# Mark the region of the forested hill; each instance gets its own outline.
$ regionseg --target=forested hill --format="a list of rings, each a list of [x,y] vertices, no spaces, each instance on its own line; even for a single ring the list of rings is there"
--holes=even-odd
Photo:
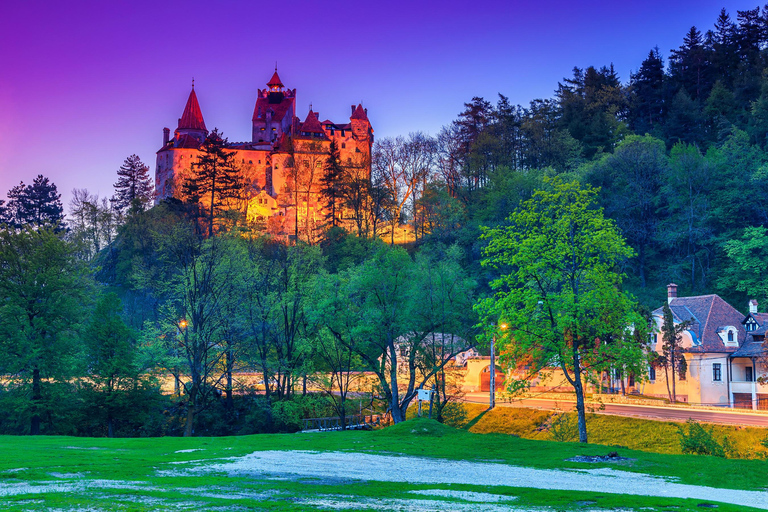
[[[644,305],[656,307],[665,296],[665,284],[674,280],[684,294],[719,293],[743,310],[751,293],[768,305],[756,274],[768,265],[768,244],[762,226],[768,222],[768,171],[766,155],[768,127],[768,7],[736,12],[735,19],[723,9],[709,31],[693,27],[682,37],[682,45],[667,54],[655,47],[624,82],[611,66],[577,68],[558,84],[551,99],[536,99],[526,107],[513,105],[501,93],[496,103],[473,97],[455,121],[438,135],[439,167],[448,195],[459,199],[471,227],[502,222],[509,210],[528,195],[544,175],[568,173],[586,183],[601,187],[600,198],[607,215],[614,219],[638,255],[628,263],[629,285]],[[758,248],[740,251],[747,242]],[[445,232],[446,237],[462,236]]]

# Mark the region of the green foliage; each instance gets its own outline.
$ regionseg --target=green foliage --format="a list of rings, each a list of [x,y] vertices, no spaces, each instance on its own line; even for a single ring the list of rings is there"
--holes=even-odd
[[[715,438],[713,427],[706,427],[695,421],[696,420],[689,419],[684,426],[678,427],[678,433],[680,437],[680,445],[683,453],[703,455],[710,455],[724,458],[733,455],[733,447],[728,437],[724,436],[721,442]]]
[[[618,232],[613,222],[603,217],[602,211],[594,207],[596,190],[555,179],[545,183],[550,189],[535,191],[534,196],[511,214],[506,227],[487,229],[482,236],[489,241],[482,265],[499,271],[500,275],[490,283],[495,295],[480,301],[476,306],[487,338],[496,337],[503,362],[508,369],[526,370],[522,378],[529,378],[548,368],[559,366],[576,391],[579,413],[580,441],[587,442],[583,400],[583,376],[585,368],[606,369],[613,365],[638,373],[644,360],[641,345],[628,326],[640,331],[646,323],[636,312],[632,298],[620,291],[623,276],[617,270],[618,265],[633,254]],[[508,332],[499,331],[499,323],[509,324]]]
[[[562,413],[551,419],[549,426],[549,431],[554,441],[561,442],[571,442],[579,438],[579,434],[578,419],[571,414],[567,413]]]

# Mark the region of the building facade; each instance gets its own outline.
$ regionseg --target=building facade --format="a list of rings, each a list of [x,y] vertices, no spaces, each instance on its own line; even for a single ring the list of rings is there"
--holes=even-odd
[[[688,327],[682,334],[682,356],[686,359],[687,371],[677,376],[676,393],[677,400],[697,404],[756,409],[768,409],[768,386],[762,381],[768,370],[766,363],[765,333],[768,328],[768,314],[758,312],[757,301],[749,301],[749,314],[745,316],[717,295],[677,297],[677,284],[668,284],[668,303],[675,325],[688,321]],[[643,394],[664,397],[668,396],[667,372],[661,367],[649,367],[648,380],[639,386]],[[662,354],[663,308],[658,308],[653,313],[654,332],[652,336],[652,347],[657,353]]]
[[[335,141],[341,164],[356,175],[364,175],[370,179],[371,151],[373,140],[373,130],[365,109],[360,104],[351,106],[351,114],[347,122],[338,123],[327,120],[321,121],[318,113],[310,109],[302,122],[296,115],[296,89],[285,89],[276,69],[265,89],[258,89],[252,119],[252,140],[247,142],[229,142],[226,148],[232,152],[246,184],[245,213],[249,221],[263,222],[275,233],[288,234],[302,226],[302,230],[316,229],[322,222],[324,212],[319,196],[321,179],[331,146],[331,141]],[[181,184],[189,177],[200,153],[201,146],[209,134],[193,85],[183,112],[172,137],[170,128],[163,128],[163,145],[157,153],[155,176],[156,202],[171,197],[181,198]]]

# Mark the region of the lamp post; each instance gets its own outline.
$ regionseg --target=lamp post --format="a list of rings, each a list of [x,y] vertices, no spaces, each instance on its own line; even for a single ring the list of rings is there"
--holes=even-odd
[[[174,367],[174,389],[176,396],[180,395],[180,383],[178,367]],[[186,319],[182,318],[178,323],[181,333],[183,333],[184,340],[186,341],[188,323]],[[178,345],[174,348],[175,356],[178,357]]]
[[[494,409],[496,404],[495,395],[495,343],[496,335],[494,334],[491,341],[490,352],[490,356],[491,360],[490,365],[490,379],[489,402],[489,409]],[[507,326],[507,323],[501,323],[498,327],[502,330],[506,330]]]

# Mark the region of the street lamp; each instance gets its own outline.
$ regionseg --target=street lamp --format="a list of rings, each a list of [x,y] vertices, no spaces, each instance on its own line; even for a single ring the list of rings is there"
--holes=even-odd
[[[494,333],[491,341],[490,352],[490,356],[491,360],[490,365],[490,379],[489,402],[489,409],[494,409],[496,404],[495,397],[495,342],[496,334]],[[507,325],[504,321],[499,325],[499,329],[503,331],[507,329]]]

